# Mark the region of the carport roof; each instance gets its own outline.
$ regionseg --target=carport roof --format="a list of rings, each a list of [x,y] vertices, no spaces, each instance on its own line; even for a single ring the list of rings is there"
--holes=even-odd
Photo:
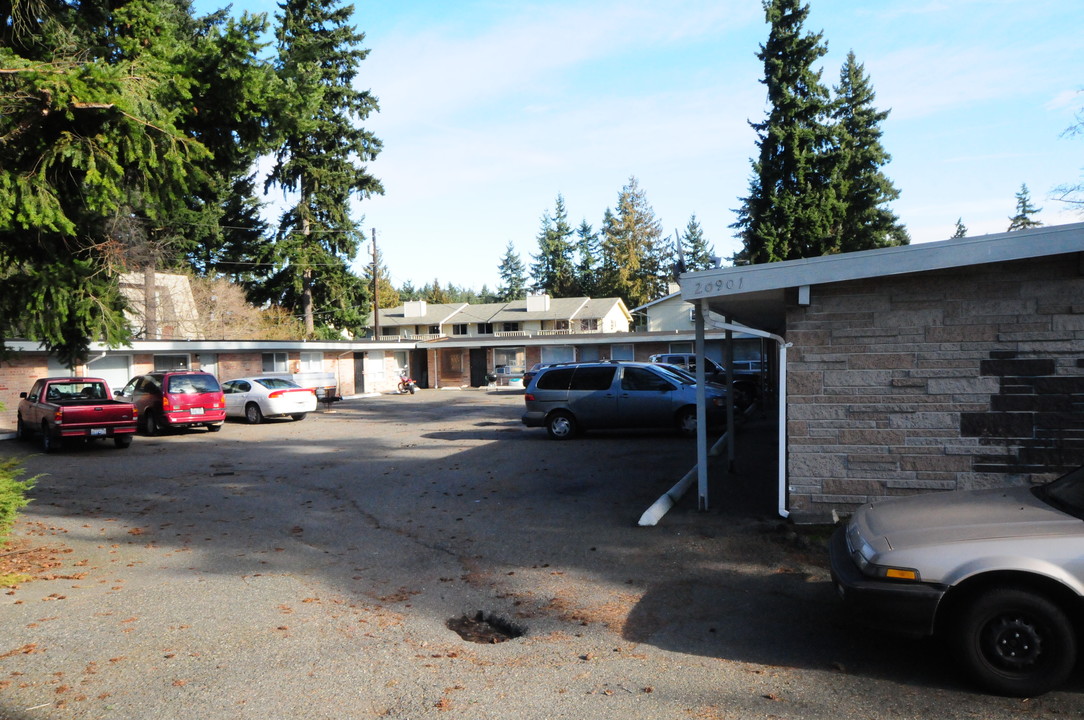
[[[782,332],[784,323],[787,290],[822,284],[1017,260],[1084,251],[1084,222],[1019,231],[771,263],[723,268],[684,274],[680,280],[682,298],[688,302],[706,301],[708,310],[749,326],[773,332]]]

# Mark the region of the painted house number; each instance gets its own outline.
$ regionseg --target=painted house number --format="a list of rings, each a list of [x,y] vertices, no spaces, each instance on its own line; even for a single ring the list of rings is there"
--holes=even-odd
[[[741,290],[743,286],[744,277],[742,277],[727,279],[719,279],[712,282],[697,282],[693,294],[695,296],[700,296],[727,291]]]

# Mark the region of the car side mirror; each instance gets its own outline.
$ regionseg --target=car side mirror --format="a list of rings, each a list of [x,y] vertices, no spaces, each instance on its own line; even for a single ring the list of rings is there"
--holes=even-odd
[[[27,393],[25,392],[21,392],[19,395],[20,399],[24,399],[27,398]]]

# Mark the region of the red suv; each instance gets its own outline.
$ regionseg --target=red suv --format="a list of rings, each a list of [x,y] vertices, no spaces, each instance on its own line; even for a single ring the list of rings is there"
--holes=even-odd
[[[212,432],[220,431],[225,419],[225,401],[223,392],[217,379],[209,373],[194,371],[165,371],[151,373],[133,378],[117,394],[118,398],[134,403],[139,412],[141,430],[147,435],[157,435],[167,428],[203,426]]]

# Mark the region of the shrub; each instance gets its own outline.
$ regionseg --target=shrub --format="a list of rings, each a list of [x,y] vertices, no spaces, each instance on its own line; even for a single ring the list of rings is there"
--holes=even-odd
[[[7,543],[8,536],[19,511],[31,501],[25,495],[34,485],[37,477],[22,480],[18,478],[25,472],[17,458],[0,459],[0,547]]]

